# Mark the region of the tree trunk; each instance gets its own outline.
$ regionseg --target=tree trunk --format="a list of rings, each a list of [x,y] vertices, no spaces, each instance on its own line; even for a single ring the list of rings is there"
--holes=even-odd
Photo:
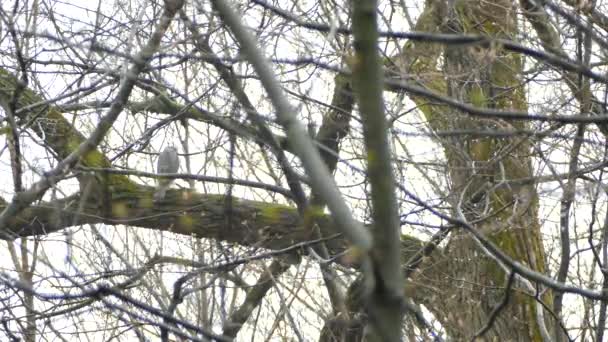
[[[545,272],[545,259],[538,219],[538,198],[534,184],[518,184],[511,181],[533,176],[531,164],[531,146],[527,137],[478,137],[469,133],[484,131],[526,129],[526,122],[505,121],[495,118],[478,118],[451,108],[424,105],[423,111],[434,131],[459,131],[464,133],[440,141],[446,154],[451,189],[448,200],[453,208],[452,215],[466,220],[515,260],[539,272]],[[498,263],[486,255],[469,234],[461,230],[453,234],[444,252],[445,259],[431,271],[423,272],[428,287],[450,290],[426,297],[425,303],[442,322],[448,335],[453,340],[469,340],[486,326],[493,311],[503,301],[506,291],[504,287],[508,276]],[[443,67],[436,67],[440,51],[429,43],[417,43],[406,48],[403,54],[410,61],[420,56],[423,62],[401,64],[415,68],[410,73],[420,74],[441,71],[444,76],[423,80],[427,87],[465,103],[480,107],[526,111],[525,89],[518,77],[522,71],[520,56],[495,46],[488,49],[473,45],[445,45]],[[429,1],[419,23],[423,31],[464,34],[479,34],[498,38],[515,39],[516,27],[516,14],[514,4],[507,0],[492,2],[473,0],[457,0],[447,5],[447,21],[439,23],[437,14],[442,8],[437,2]],[[540,341],[548,323],[538,311],[537,300],[519,286],[512,286],[508,302],[498,313],[494,322],[483,338],[490,341]],[[420,104],[427,103],[427,99],[413,98]],[[543,296],[543,300],[550,306],[551,297]]]

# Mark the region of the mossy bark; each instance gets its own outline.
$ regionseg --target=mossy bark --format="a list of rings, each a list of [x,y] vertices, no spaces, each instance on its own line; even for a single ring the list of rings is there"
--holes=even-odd
[[[532,177],[531,148],[529,139],[513,137],[474,137],[464,134],[440,140],[446,155],[450,184],[450,200],[455,216],[464,217],[514,259],[539,272],[545,272],[545,259],[538,218],[538,198],[534,185],[513,185],[508,180]],[[477,46],[445,45],[441,51],[435,43],[411,42],[406,45],[397,64],[401,69],[394,72],[420,75],[418,82],[432,90],[479,107],[527,111],[525,89],[521,82],[522,63],[520,56],[495,46],[488,49]],[[505,292],[504,285],[508,276],[494,260],[486,255],[465,231],[456,231],[443,252],[445,259],[430,270],[419,274],[418,278],[424,277],[427,289],[443,289],[433,296],[429,290],[425,290],[424,302],[442,322],[450,338],[457,340],[468,340],[487,323],[490,313],[501,302]],[[478,34],[499,38],[515,39],[516,27],[515,4],[508,0],[490,2],[475,0],[457,0],[451,3],[429,0],[417,24],[416,31],[451,33]],[[483,337],[490,341],[542,341],[541,326],[551,324],[537,315],[537,304],[534,298],[519,291],[513,291],[508,305],[501,311],[492,327]],[[527,122],[475,118],[454,109],[432,105],[424,98],[413,96],[434,131],[473,131],[519,129],[527,128]],[[550,303],[551,297],[545,296],[543,300]],[[441,56],[444,61],[443,65],[438,64]]]

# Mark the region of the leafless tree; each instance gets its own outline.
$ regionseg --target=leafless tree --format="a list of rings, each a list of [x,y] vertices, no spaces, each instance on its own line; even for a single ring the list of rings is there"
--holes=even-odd
[[[1,165],[0,237],[4,240],[0,277],[0,338],[29,341],[61,339],[196,341],[259,340],[337,341],[464,340],[515,341],[604,341],[608,296],[608,190],[603,181],[608,159],[607,68],[608,3],[601,1],[473,0],[367,1],[324,1],[122,0],[92,2],[11,0],[0,3],[0,112],[2,120]],[[171,144],[178,148],[181,167],[178,174],[157,174],[155,168],[158,153]],[[157,182],[168,184],[174,183],[162,198],[153,196]]]

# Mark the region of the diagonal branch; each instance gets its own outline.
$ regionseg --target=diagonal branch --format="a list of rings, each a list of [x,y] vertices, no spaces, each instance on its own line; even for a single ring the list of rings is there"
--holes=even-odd
[[[0,227],[5,227],[12,218],[31,203],[39,198],[54,184],[58,181],[81,159],[90,158],[90,154],[95,152],[96,146],[100,143],[112,126],[113,122],[117,119],[129,97],[139,74],[145,67],[159,47],[161,39],[168,28],[176,11],[183,5],[183,1],[176,0],[172,2],[168,1],[158,25],[150,40],[135,58],[135,64],[124,73],[118,93],[107,113],[100,121],[97,127],[89,137],[81,143],[51,171],[46,173],[43,179],[34,184],[30,189],[16,194],[10,204],[6,206],[0,215]],[[11,239],[15,236],[1,234],[3,238]]]
[[[568,56],[561,46],[560,36],[557,30],[553,25],[548,14],[543,7],[539,6],[537,2],[533,0],[520,0],[520,5],[526,18],[531,24],[541,42],[544,49],[559,56]],[[580,88],[579,75],[566,69],[557,68],[556,72],[560,73],[565,80],[566,85],[569,87],[574,97],[582,104],[589,103],[590,107],[589,112],[594,116],[604,116],[606,111],[602,104],[594,95],[593,93],[586,89]],[[608,137],[608,124],[602,121],[597,123],[598,127],[603,134]]]
[[[301,160],[304,168],[311,179],[312,188],[323,197],[342,231],[363,255],[370,249],[372,242],[369,234],[352,216],[334,181],[313,145],[301,123],[297,119],[293,111],[277,81],[272,70],[257,46],[256,41],[252,34],[246,30],[239,18],[229,4],[217,0],[213,2],[214,7],[219,13],[222,19],[230,28],[256,71],[276,110],[278,120],[288,133],[287,136]]]

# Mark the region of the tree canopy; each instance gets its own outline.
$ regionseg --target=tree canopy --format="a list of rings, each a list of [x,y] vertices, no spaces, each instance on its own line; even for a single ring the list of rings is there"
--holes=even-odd
[[[543,341],[603,341],[608,300],[608,190],[603,179],[608,157],[608,133],[606,60],[608,51],[608,3],[601,1],[469,0],[371,1],[324,1],[122,0],[91,2],[14,0],[0,3],[0,162],[0,236],[3,240],[0,278],[2,339],[31,341],[61,339],[196,341],[229,340],[367,341],[436,340]],[[155,161],[166,146],[176,146],[181,162],[178,174],[158,174]],[[157,182],[169,179],[174,183],[163,198],[154,197]]]

